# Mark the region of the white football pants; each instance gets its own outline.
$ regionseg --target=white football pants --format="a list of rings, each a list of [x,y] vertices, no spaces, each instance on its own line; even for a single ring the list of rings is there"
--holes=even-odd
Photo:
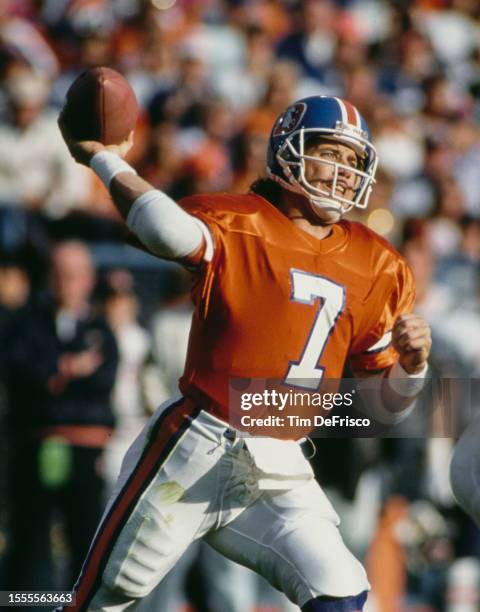
[[[126,454],[119,479],[96,534],[76,586],[76,604],[63,609],[117,612],[134,609],[140,599],[148,594],[171,569],[192,541],[203,538],[223,555],[258,572],[299,606],[318,596],[348,597],[356,595],[370,588],[363,567],[345,547],[338,530],[339,519],[322,490],[313,478],[288,485],[279,481],[279,489],[262,490],[259,485],[258,468],[243,438],[234,436],[226,423],[201,410],[184,398],[166,407],[160,407]]]

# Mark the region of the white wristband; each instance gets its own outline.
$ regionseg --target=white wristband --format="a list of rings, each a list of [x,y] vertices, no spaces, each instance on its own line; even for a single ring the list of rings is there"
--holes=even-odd
[[[110,184],[113,178],[118,174],[122,172],[137,174],[134,168],[133,168],[119,156],[111,151],[104,150],[95,154],[90,161],[90,167],[97,175],[108,189],[110,189]]]
[[[426,378],[425,378],[428,368],[427,364],[422,371],[416,374],[409,374],[397,361],[390,370],[388,374],[388,383],[395,393],[404,397],[414,397],[422,390],[426,383]]]

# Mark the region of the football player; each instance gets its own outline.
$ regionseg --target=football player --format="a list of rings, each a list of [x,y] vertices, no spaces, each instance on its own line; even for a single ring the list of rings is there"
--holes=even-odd
[[[138,176],[122,158],[132,139],[116,147],[71,140],[60,118],[60,127],[74,159],[92,168],[108,188],[114,202],[132,232],[150,253],[182,264],[192,271],[195,308],[184,375],[180,381],[181,397],[162,407],[127,453],[117,485],[96,534],[75,589],[77,610],[123,610],[131,607],[154,588],[194,539],[204,538],[220,552],[262,574],[305,612],[362,611],[369,587],[363,567],[346,548],[338,532],[339,518],[315,479],[297,441],[242,437],[229,423],[229,379],[270,379],[317,390],[325,379],[340,378],[347,360],[361,379],[378,381],[376,396],[369,394],[373,410],[394,422],[409,413],[424,381],[431,341],[428,323],[410,312],[414,301],[414,284],[408,265],[392,246],[363,225],[343,220],[351,208],[366,208],[373,184],[378,159],[366,123],[354,106],[338,97],[313,96],[292,104],[276,121],[269,140],[267,163],[268,178],[257,181],[247,195],[195,195],[176,203]]]

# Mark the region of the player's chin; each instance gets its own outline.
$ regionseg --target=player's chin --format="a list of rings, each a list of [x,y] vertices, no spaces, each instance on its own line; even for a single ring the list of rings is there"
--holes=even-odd
[[[317,221],[324,225],[331,225],[339,222],[342,218],[344,213],[340,206],[337,204],[323,203],[319,203],[310,201],[310,206],[313,213]]]

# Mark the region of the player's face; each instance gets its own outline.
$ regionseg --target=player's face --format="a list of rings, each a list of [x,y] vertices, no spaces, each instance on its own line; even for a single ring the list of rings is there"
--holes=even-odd
[[[353,198],[355,189],[358,183],[358,178],[354,172],[350,172],[348,168],[359,169],[359,158],[355,151],[347,145],[333,142],[325,139],[321,139],[306,145],[305,154],[309,159],[305,159],[305,175],[306,181],[329,196],[338,196],[348,199]]]

